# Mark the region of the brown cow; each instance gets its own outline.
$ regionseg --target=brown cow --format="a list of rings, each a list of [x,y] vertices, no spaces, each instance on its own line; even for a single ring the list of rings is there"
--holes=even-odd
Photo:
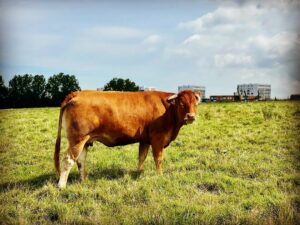
[[[158,173],[162,173],[161,164],[163,157],[163,149],[169,145],[176,137],[180,129],[183,125],[191,123],[195,120],[196,106],[200,100],[200,96],[191,91],[183,91],[177,94],[161,92],[109,92],[87,91],[82,91],[69,94],[63,102],[60,110],[58,131],[54,155],[56,171],[60,177],[58,185],[61,188],[65,187],[69,173],[74,163],[77,163],[82,181],[86,178],[85,163],[87,148],[94,141],[98,141],[109,147],[134,143],[139,142],[139,157],[138,170],[142,172],[144,163],[150,144],[152,147],[153,155]],[[61,173],[59,159],[62,122],[64,126],[69,145],[67,153],[64,162],[64,166]]]

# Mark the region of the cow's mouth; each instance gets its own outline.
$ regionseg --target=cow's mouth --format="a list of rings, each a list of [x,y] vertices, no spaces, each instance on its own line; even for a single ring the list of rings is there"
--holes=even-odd
[[[196,120],[193,118],[188,118],[190,119],[186,119],[184,120],[185,124],[186,125],[191,124]]]
[[[190,124],[194,122],[196,118],[195,115],[195,113],[187,113],[184,118],[184,121],[185,125]]]

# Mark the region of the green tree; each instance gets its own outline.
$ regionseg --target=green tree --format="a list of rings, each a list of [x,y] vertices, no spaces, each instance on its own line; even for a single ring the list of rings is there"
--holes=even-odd
[[[75,91],[80,90],[79,84],[75,76],[62,73],[59,73],[49,78],[46,87],[46,95],[49,101],[49,105],[56,106],[60,105],[63,100],[68,93]]]
[[[43,106],[44,104],[44,100],[46,83],[45,79],[43,75],[36,75],[34,76],[27,74],[23,75],[15,75],[9,82],[9,89],[8,91],[9,101],[12,107],[32,107]]]
[[[139,87],[134,83],[136,82],[131,81],[128,79],[117,78],[113,78],[112,80],[107,83],[104,87],[104,91],[138,91],[139,89]]]
[[[2,77],[2,75],[0,75],[0,108],[4,108],[8,106],[8,88],[5,86],[4,81]]]
[[[31,100],[30,85],[33,79],[32,80],[32,75],[26,74],[24,75],[15,75],[9,82],[9,100],[12,107],[30,107],[31,105]]]
[[[32,98],[37,102],[38,106],[40,106],[45,105],[45,101],[46,87],[46,80],[43,75],[35,75],[33,78],[31,85]]]

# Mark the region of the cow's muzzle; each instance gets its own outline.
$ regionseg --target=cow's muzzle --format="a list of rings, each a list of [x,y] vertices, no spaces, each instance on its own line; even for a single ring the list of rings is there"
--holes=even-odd
[[[189,124],[193,123],[196,119],[196,117],[195,113],[187,113],[184,119],[185,124]]]

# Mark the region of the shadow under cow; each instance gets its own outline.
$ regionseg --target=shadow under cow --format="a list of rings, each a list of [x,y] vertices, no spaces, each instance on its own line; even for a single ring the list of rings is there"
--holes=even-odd
[[[132,179],[135,180],[139,178],[141,175],[143,173],[135,170],[128,170],[121,168],[106,168],[104,169],[100,169],[95,171],[91,171],[89,174],[89,175],[88,179],[92,180],[105,179],[110,180],[114,180],[123,178],[126,174],[129,174]]]
[[[16,181],[1,183],[0,186],[0,192],[5,192],[12,189],[18,188],[22,188],[37,189],[42,187],[48,183],[51,183],[56,184],[58,181],[58,177],[53,173],[48,173],[46,174],[41,175],[25,180]],[[90,172],[88,178],[88,180],[90,180],[94,181],[100,179],[113,180],[117,180],[122,178],[127,174],[134,180],[138,179],[141,175],[142,173],[138,171],[132,170],[128,170],[121,168],[106,168],[102,169],[96,170]],[[68,180],[68,184],[80,183],[80,177],[77,171],[75,172],[70,173]]]
[[[25,188],[36,189],[41,187],[45,185],[46,183],[51,182],[56,182],[56,179],[54,174],[52,173],[49,173],[41,175],[25,180],[16,181],[1,183],[0,186],[0,192],[5,192],[12,189],[19,188]]]

